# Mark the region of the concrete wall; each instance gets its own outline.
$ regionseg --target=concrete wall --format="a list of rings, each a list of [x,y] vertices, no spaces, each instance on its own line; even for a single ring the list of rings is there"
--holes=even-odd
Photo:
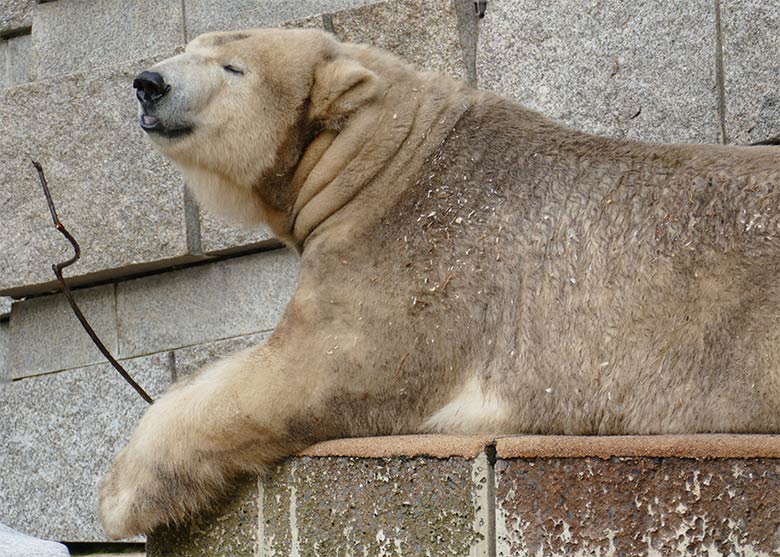
[[[68,245],[52,228],[29,156],[42,162],[62,219],[81,243],[83,259],[67,271],[85,311],[105,342],[153,394],[211,358],[262,340],[272,329],[295,286],[296,261],[262,230],[236,230],[197,208],[174,168],[153,150],[138,126],[131,80],[136,73],[203,31],[266,25],[313,26],[330,30],[345,40],[362,41],[393,50],[419,66],[440,71],[511,96],[570,125],[593,132],[658,141],[744,143],[780,133],[780,0],[582,1],[490,0],[484,20],[478,20],[468,0],[264,0],[231,0],[217,3],[198,0],[61,0],[39,3],[29,0],[0,0],[0,371],[0,504],[0,522],[31,534],[67,541],[103,541],[94,515],[96,484],[144,409],[144,404],[100,357],[53,286],[50,264],[68,257]]]
[[[660,556],[754,557],[778,554],[777,510],[780,499],[780,436],[741,436],[699,435],[631,437],[486,437],[420,436],[330,441],[316,446],[278,467],[264,482],[250,482],[238,488],[228,508],[184,527],[157,530],[147,542],[148,557],[391,556],[545,557]]]

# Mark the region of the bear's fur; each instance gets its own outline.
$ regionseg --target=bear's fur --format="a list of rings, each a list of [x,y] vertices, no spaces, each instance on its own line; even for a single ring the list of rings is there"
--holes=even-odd
[[[155,146],[177,163],[202,205],[247,223],[264,222],[302,258],[298,289],[270,341],[221,361],[180,382],[150,407],[102,486],[100,515],[107,533],[115,538],[144,533],[161,524],[181,520],[212,503],[238,473],[261,473],[280,458],[327,438],[425,432],[474,433],[646,434],[709,432],[778,432],[780,421],[780,152],[776,147],[666,146],[603,138],[567,129],[505,98],[472,89],[437,74],[419,72],[381,50],[344,43],[316,30],[258,30],[201,35],[181,54],[152,67],[167,83],[166,94],[144,109]]]

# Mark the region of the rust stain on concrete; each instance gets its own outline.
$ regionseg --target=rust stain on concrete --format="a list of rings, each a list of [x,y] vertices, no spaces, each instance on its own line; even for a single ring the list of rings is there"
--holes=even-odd
[[[633,556],[699,555],[709,557],[721,555],[751,556],[780,555],[780,460],[738,459],[709,460],[674,458],[630,458],[565,458],[497,460],[496,468],[497,555],[507,557],[559,555],[588,556]]]

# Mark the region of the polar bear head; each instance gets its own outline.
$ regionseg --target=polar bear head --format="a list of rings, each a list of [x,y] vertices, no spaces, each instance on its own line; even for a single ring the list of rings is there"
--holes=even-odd
[[[204,34],[193,40],[183,53],[158,63],[137,76],[133,83],[140,106],[140,124],[158,149],[179,166],[200,204],[208,210],[248,224],[263,222],[270,224],[287,218],[296,195],[291,186],[301,156],[310,142],[327,130],[338,130],[353,113],[381,96],[382,80],[354,55],[361,48],[340,43],[327,33],[311,29],[287,30],[260,29],[247,31]]]

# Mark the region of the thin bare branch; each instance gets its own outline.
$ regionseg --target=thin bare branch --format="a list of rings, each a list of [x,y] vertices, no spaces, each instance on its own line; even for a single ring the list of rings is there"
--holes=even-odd
[[[55,228],[62,233],[72,246],[75,254],[68,261],[52,265],[52,269],[60,284],[63,292],[77,318],[91,339],[103,355],[121,375],[136,391],[145,401],[151,404],[153,400],[112,355],[89,324],[76,302],[64,278],[62,270],[80,259],[81,253],[79,244],[60,221],[55,208],[42,167],[37,161],[31,160],[32,163],[37,171]]]

